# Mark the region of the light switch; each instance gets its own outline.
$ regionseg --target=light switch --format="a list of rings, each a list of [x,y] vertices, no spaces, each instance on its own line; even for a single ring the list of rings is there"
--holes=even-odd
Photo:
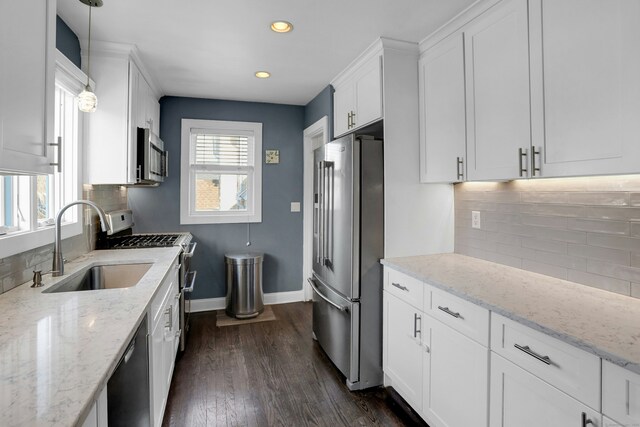
[[[291,202],[291,212],[300,212],[301,210],[301,206],[300,202]]]

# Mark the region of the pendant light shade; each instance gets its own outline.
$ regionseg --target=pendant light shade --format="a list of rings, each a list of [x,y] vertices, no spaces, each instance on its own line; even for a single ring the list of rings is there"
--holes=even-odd
[[[78,96],[78,107],[81,112],[96,112],[98,102],[97,97],[90,87],[89,83],[90,81],[90,64],[91,42],[91,12],[93,7],[102,7],[102,0],[79,0],[80,2],[89,6],[89,24],[88,37],[87,60],[87,82],[83,91]]]
[[[85,112],[95,112],[97,108],[97,101],[98,103],[97,96],[91,90],[91,88],[87,85],[83,91],[78,95],[78,106],[80,111]]]

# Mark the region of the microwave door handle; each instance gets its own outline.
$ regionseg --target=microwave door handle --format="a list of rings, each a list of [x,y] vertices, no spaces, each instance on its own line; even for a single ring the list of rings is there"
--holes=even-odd
[[[163,172],[162,176],[164,177],[168,177],[168,167],[169,161],[168,156],[169,158],[169,153],[168,151],[164,151],[162,155],[163,162],[162,165],[162,172]]]

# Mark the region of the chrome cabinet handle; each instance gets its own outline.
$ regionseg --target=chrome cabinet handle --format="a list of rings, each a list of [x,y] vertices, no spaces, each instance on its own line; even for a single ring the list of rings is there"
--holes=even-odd
[[[353,111],[351,111],[351,117],[352,127],[355,127],[356,125],[355,119],[356,115],[357,114]]]
[[[168,316],[168,319],[165,324],[165,328],[167,328],[171,331],[173,326],[172,321],[173,323],[173,316],[172,314],[173,310],[173,306],[169,306],[164,312],[165,316]]]
[[[523,165],[526,165],[526,160],[524,160],[527,156],[527,150],[522,148],[518,148],[519,160],[519,176],[521,177],[525,177],[527,172],[528,172],[525,166]]]
[[[417,338],[417,334],[421,334],[421,316],[420,316],[416,313],[414,313],[414,338]],[[418,329],[417,322],[420,321],[420,329]]]
[[[546,356],[542,356],[531,350],[529,346],[522,346],[516,343],[515,342],[514,347],[531,356],[540,361],[550,366],[551,362],[550,357]]]
[[[456,158],[457,164],[457,179],[459,180],[463,180],[464,176],[464,160],[462,157],[458,157]]]
[[[540,174],[540,166],[536,167],[536,155],[540,155],[541,154],[541,150],[537,150],[535,146],[532,147],[531,166],[531,174],[534,178],[536,176],[536,172],[538,172],[538,177]]]
[[[454,312],[449,309],[449,307],[446,307],[438,306],[438,309],[456,318],[460,318],[461,316],[459,312]]]
[[[407,287],[404,286],[399,284],[399,283],[392,282],[392,286],[393,286],[403,291],[409,291]]]
[[[348,129],[351,129],[352,125],[352,121],[351,112],[349,112],[348,115]]]
[[[58,173],[62,173],[62,137],[58,135],[57,142],[58,143],[49,143],[48,146],[53,146],[57,147],[57,162],[53,163],[50,163],[50,166],[56,166],[57,168]]]
[[[582,412],[581,417],[581,426],[583,427],[587,427],[588,424],[594,424],[593,421],[587,418],[587,414],[584,412]]]

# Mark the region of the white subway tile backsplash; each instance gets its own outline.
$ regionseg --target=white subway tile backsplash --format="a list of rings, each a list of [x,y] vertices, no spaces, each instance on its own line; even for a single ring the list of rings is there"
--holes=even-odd
[[[456,221],[455,252],[581,283],[613,292],[640,298],[640,176],[602,177],[534,180],[521,180],[497,183],[465,183],[455,185]],[[481,211],[482,229],[471,229],[471,210]]]

